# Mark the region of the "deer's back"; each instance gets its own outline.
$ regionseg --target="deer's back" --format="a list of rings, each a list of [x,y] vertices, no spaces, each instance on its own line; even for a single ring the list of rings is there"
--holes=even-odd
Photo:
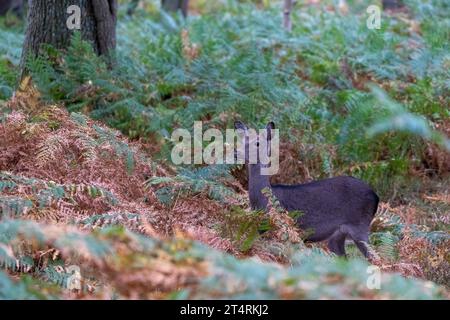
[[[304,214],[299,218],[298,222],[301,228],[306,229],[313,229],[314,233],[310,240],[315,241],[320,241],[327,238],[340,226],[345,224],[360,225],[369,225],[373,218],[377,209],[379,199],[375,192],[364,182],[355,178],[346,176],[342,176],[298,185],[272,185],[272,191],[278,199],[283,207],[290,211],[300,211]]]

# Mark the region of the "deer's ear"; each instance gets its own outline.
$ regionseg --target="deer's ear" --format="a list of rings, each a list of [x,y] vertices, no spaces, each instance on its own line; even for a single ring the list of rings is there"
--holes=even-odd
[[[234,125],[235,129],[240,130],[247,131],[248,129],[248,128],[245,124],[240,121],[235,121]]]

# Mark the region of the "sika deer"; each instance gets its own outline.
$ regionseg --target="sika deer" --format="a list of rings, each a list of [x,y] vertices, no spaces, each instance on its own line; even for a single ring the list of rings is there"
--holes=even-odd
[[[377,195],[364,181],[348,176],[342,176],[316,181],[310,183],[294,185],[270,185],[269,176],[261,174],[261,170],[264,166],[258,156],[256,163],[250,163],[247,155],[251,145],[256,143],[256,147],[259,148],[259,141],[249,137],[249,128],[241,122],[235,122],[235,128],[241,133],[239,136],[245,149],[245,161],[248,170],[249,192],[250,205],[253,210],[266,210],[268,199],[260,192],[265,188],[270,188],[281,204],[287,211],[300,211],[304,214],[297,221],[299,227],[304,230],[311,229],[314,233],[305,240],[315,242],[327,240],[329,249],[339,256],[345,256],[345,242],[346,238],[352,239],[365,257],[369,259],[369,252],[367,246],[369,238],[369,227],[377,210],[379,199]],[[267,142],[260,145],[269,145],[275,125],[271,121],[267,126]],[[270,148],[264,148],[267,152],[266,156],[270,158]]]

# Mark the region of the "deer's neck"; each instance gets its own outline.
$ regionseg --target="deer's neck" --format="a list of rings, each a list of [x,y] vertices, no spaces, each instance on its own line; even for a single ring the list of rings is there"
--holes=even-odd
[[[265,210],[268,202],[267,198],[263,195],[261,191],[265,188],[271,188],[270,183],[268,175],[261,175],[261,164],[248,164],[249,182],[249,197],[251,208],[254,210]]]

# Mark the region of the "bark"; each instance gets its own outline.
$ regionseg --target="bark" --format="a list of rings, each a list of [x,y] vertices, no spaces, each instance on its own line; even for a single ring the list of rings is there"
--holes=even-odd
[[[116,44],[116,24],[117,0],[29,0],[28,22],[22,55],[21,67],[23,71],[24,63],[29,55],[35,56],[39,54],[43,44],[47,44],[59,49],[65,49],[69,46],[72,35],[76,31],[80,32],[83,39],[91,43],[96,53],[100,55],[110,55],[115,48]],[[67,8],[72,5],[76,5],[80,7],[81,11],[81,30],[69,30],[66,23],[70,15],[67,12]]]
[[[290,32],[292,29],[291,13],[293,8],[294,2],[294,0],[284,0],[283,11],[283,26],[286,30]]]
[[[116,34],[117,12],[117,0],[92,0],[93,11],[96,22],[97,32],[96,37],[98,48],[98,53],[101,55],[105,55],[109,54],[110,50],[115,49],[116,45]]]
[[[176,12],[180,9],[182,13],[185,18],[188,14],[188,10],[189,0],[162,0],[162,8],[167,11],[172,12]]]

